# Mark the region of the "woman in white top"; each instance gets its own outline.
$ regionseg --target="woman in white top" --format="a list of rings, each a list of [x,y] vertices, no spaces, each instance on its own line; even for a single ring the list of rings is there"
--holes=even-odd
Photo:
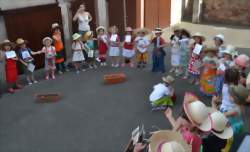
[[[90,13],[85,11],[85,5],[81,4],[83,5],[80,5],[80,6],[73,18],[73,21],[78,21],[78,28],[79,34],[83,35],[85,32],[90,31],[89,21],[90,22],[91,22],[93,18],[92,17]]]

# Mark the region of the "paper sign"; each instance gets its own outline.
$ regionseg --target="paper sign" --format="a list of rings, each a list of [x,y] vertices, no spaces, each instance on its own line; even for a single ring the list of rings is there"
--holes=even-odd
[[[14,52],[16,51],[9,51],[5,52],[5,54],[7,59],[8,59],[17,57],[16,53]]]
[[[132,38],[131,35],[126,35],[125,38],[125,42],[130,43]]]
[[[115,42],[116,42],[117,38],[117,34],[112,34],[111,39],[110,37],[110,41]]]
[[[226,66],[222,63],[220,63],[218,69],[222,71],[225,71],[226,70]]]
[[[132,131],[132,138],[133,144],[134,146],[137,142],[138,143],[139,138],[140,134],[140,127],[138,126],[137,128]]]
[[[22,53],[22,57],[24,60],[30,58],[31,58],[30,53],[27,51],[23,51]]]
[[[31,63],[29,63],[27,67],[27,68],[30,72],[34,72],[35,68],[35,65]]]
[[[193,48],[193,53],[197,54],[198,56],[202,50],[203,46],[199,44],[196,44],[194,50]]]
[[[94,56],[94,50],[89,50],[88,53],[88,57],[93,58]]]

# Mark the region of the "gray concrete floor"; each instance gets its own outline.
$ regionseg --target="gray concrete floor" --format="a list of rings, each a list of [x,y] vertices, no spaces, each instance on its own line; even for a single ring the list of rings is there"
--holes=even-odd
[[[79,75],[70,72],[58,77],[53,81],[40,81],[38,85],[28,86],[13,95],[5,94],[0,100],[0,152],[114,152],[122,151],[127,143],[131,135],[131,131],[138,125],[143,124],[145,125],[146,132],[154,131],[153,125],[155,125],[162,129],[171,129],[170,124],[164,117],[163,112],[151,112],[148,102],[148,97],[154,84],[159,83],[163,74],[154,74],[150,72],[150,67],[144,70],[125,68],[114,69],[109,67],[90,70]],[[177,116],[180,112],[185,91],[192,91],[199,95],[197,86],[192,86],[178,77],[174,85],[177,93],[177,101],[174,106],[174,114]],[[35,103],[33,96],[37,93],[58,93],[62,94],[62,99],[59,103],[43,104]],[[127,75],[127,82],[120,84],[107,86],[103,82],[103,74],[123,72]],[[245,116],[247,131],[250,130],[248,117]],[[209,99],[200,98],[209,105]],[[166,62],[169,63],[169,55],[168,53]],[[249,108],[247,108],[246,115],[249,115]],[[170,68],[168,63],[167,70]]]

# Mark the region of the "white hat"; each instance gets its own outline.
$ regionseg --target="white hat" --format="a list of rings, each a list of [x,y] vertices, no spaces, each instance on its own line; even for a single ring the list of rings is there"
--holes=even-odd
[[[152,135],[149,140],[150,142],[149,148],[150,152],[159,152],[157,151],[164,152],[191,152],[191,146],[188,145],[185,141],[180,133],[174,131],[166,130],[161,130],[152,134]]]
[[[81,35],[77,33],[76,33],[72,35],[72,37],[74,41],[82,37],[81,36]]]
[[[199,37],[203,40],[201,41],[205,41],[205,38],[201,33],[197,32],[193,34],[192,37],[192,38],[197,37]]]
[[[51,27],[52,27],[52,29],[60,27],[61,26],[57,23],[53,23]]]
[[[46,41],[50,41],[50,43],[53,43],[53,40],[49,37],[45,37],[42,41],[43,45],[44,43],[44,46]]]
[[[105,27],[104,26],[100,26],[96,28],[96,32],[97,32],[102,29],[103,30],[105,30]]]
[[[155,28],[155,29],[154,33],[157,34],[162,33],[162,28],[159,27]]]
[[[233,130],[231,126],[229,126],[228,121],[228,120],[223,113],[212,108],[210,108],[210,112],[211,112],[210,116],[212,121],[212,128],[211,132],[218,137],[222,139],[230,139],[233,135]]]
[[[11,42],[11,41],[7,39],[3,41],[0,45],[1,50],[4,46],[11,46],[13,49],[15,47],[15,43]]]
[[[227,45],[226,48],[221,52],[223,53],[231,55],[233,57],[237,55],[238,54],[237,51],[236,51],[234,46],[232,45]]]
[[[130,27],[126,27],[125,30],[127,32],[132,32],[134,30]]]
[[[214,39],[219,39],[224,42],[225,38],[223,34],[219,34],[215,36]]]
[[[201,130],[207,132],[211,130],[212,126],[211,119],[209,115],[209,111],[207,107],[203,102],[199,101],[197,97],[196,97],[191,93],[185,93],[184,100],[183,104],[184,110],[187,116],[191,123]]]

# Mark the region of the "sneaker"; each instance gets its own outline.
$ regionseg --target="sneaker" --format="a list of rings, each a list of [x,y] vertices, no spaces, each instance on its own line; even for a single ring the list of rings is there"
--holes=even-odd
[[[114,65],[115,68],[118,68],[119,66],[119,64]]]
[[[29,82],[28,85],[32,85],[32,82]]]
[[[113,64],[111,64],[111,67],[115,67],[115,65]]]
[[[133,68],[134,68],[134,64],[132,63],[130,63],[130,67]]]
[[[126,65],[127,64],[123,63],[122,62],[121,67],[125,67]]]
[[[8,91],[8,93],[14,94],[15,92],[16,91],[12,88],[9,88]]]
[[[69,72],[70,71],[67,67],[65,70],[65,72]]]
[[[100,57],[99,59],[97,56],[96,61],[101,62]]]
[[[105,62],[104,61],[103,66],[107,66],[107,63]]]
[[[87,70],[85,69],[83,69],[80,71],[84,72]]]
[[[22,89],[22,85],[17,84],[16,87],[18,89]]]
[[[47,76],[46,75],[45,80],[49,80],[49,76]]]
[[[63,73],[62,71],[58,71],[58,72],[61,76]]]
[[[94,67],[90,65],[89,68],[91,69],[95,68]]]
[[[173,68],[168,72],[173,73],[175,72],[175,68]]]
[[[33,83],[36,84],[39,82],[36,80],[34,80]]]
[[[186,80],[189,78],[186,76],[185,76],[181,79]]]
[[[81,72],[78,70],[77,69],[76,74],[79,74]]]
[[[97,65],[92,66],[95,68],[93,69],[97,69],[98,68]]]
[[[56,79],[55,75],[52,75],[52,79],[55,80]]]

